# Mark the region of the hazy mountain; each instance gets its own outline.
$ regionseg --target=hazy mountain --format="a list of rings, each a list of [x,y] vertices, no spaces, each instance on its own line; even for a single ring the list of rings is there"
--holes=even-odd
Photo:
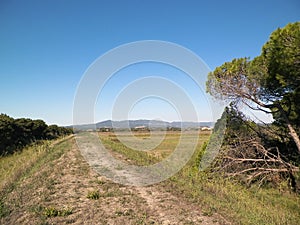
[[[128,127],[133,128],[143,126],[151,128],[160,128],[173,127],[185,129],[191,128],[208,127],[213,127],[214,123],[215,122],[181,122],[179,121],[169,122],[157,120],[148,120],[143,119],[139,120],[128,120],[116,121],[108,120],[96,123],[97,124],[88,124],[72,126],[76,129],[81,130],[83,130],[105,128],[125,129]]]

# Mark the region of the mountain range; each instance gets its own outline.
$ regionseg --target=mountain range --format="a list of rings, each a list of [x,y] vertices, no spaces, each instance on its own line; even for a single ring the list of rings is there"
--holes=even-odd
[[[145,127],[152,128],[154,129],[171,127],[185,129],[193,128],[208,127],[212,127],[214,126],[214,122],[181,122],[179,121],[169,122],[158,120],[151,120],[141,119],[139,120],[127,120],[117,121],[107,120],[93,124],[74,125],[72,127],[78,130],[84,130],[105,128],[124,129],[128,128]]]

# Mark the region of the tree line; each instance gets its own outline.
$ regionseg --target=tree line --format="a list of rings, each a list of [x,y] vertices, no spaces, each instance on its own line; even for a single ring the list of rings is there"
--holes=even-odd
[[[270,183],[277,184],[285,180],[295,190],[300,189],[300,175],[299,171],[300,161],[300,142],[299,138],[300,130],[300,22],[294,22],[274,31],[262,48],[261,54],[253,59],[247,58],[234,59],[230,62],[226,62],[208,75],[207,92],[217,99],[226,101],[231,104],[225,109],[222,117],[215,126],[225,121],[227,125],[224,141],[220,153],[213,166],[213,170],[231,177],[236,177],[247,184],[256,183],[263,184]],[[242,111],[246,106],[251,110],[263,112],[272,115],[274,121],[269,124],[263,122],[255,123],[245,116]]]
[[[37,119],[39,120],[34,120],[27,118],[21,118],[15,119],[5,114],[0,114],[0,156],[11,154],[22,149],[23,147],[36,141],[43,140],[49,140],[57,138],[61,136],[69,135],[73,132],[71,128],[60,127],[56,125],[47,125],[43,120]]]

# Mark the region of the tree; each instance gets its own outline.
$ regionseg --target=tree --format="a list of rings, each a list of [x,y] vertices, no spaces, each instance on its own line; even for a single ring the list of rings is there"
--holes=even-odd
[[[0,114],[0,156],[3,155],[14,152],[13,151],[15,146],[14,145],[13,135],[14,131],[13,127],[14,119],[10,117],[5,114]]]
[[[276,124],[280,126],[285,125],[297,148],[300,155],[300,140],[297,131],[299,132],[300,116],[300,36],[300,22],[292,23],[281,29],[278,29],[272,33],[268,42],[263,46],[261,55],[252,60],[245,58],[234,59],[230,62],[226,62],[208,75],[207,87],[207,91],[217,99],[228,100],[237,105],[241,103],[246,105],[254,110],[259,110],[267,113],[271,113],[274,119]]]
[[[60,127],[56,125],[52,125],[48,126],[43,120],[35,120],[24,118],[14,119],[4,114],[0,114],[0,156],[10,154],[22,149],[25,146],[37,140],[52,139],[59,138],[57,137],[68,135],[73,133],[72,128]]]
[[[32,132],[33,121],[31,119],[25,118],[18,118],[20,119],[15,119],[13,124],[14,130],[14,132],[13,137],[17,147],[22,147],[34,141],[34,138]]]
[[[48,126],[47,125],[43,120],[33,120],[32,131],[33,137],[34,135],[35,140],[40,140],[45,138],[45,133]]]
[[[272,141],[276,141],[276,135],[270,132],[269,128],[263,125],[256,124],[252,121],[248,120],[244,114],[236,109],[233,105],[225,108],[222,116],[222,120],[226,119],[226,130],[224,136],[224,142],[220,149],[217,157],[214,161],[211,168],[212,172],[220,172],[225,176],[236,178],[246,184],[258,183],[259,185],[266,184],[278,185],[283,179],[288,181],[288,185],[295,191],[297,191],[296,179],[294,173],[299,172],[299,168],[291,163],[290,160],[286,160],[286,157],[280,153],[278,146],[274,147]],[[222,122],[220,118],[217,122],[214,129],[218,129],[218,127]]]

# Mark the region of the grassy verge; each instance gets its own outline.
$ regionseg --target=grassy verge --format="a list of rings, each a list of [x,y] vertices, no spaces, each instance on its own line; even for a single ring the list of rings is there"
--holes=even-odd
[[[8,195],[14,191],[25,179],[36,171],[40,169],[43,165],[52,161],[58,158],[63,154],[66,149],[70,149],[70,142],[66,141],[68,138],[63,138],[58,140],[52,141],[46,141],[26,147],[22,151],[9,156],[3,157],[0,158],[0,218],[3,217],[8,216],[12,210],[16,208],[22,200],[17,198],[12,202],[8,199]]]
[[[259,188],[255,187],[247,188],[238,183],[231,180],[226,180],[221,177],[212,177],[212,175],[201,172],[190,166],[187,166],[169,180],[165,181],[162,185],[175,194],[183,196],[190,201],[198,203],[202,206],[204,214],[209,215],[215,213],[219,213],[229,220],[237,224],[299,224],[300,214],[300,197],[293,193],[285,192],[270,188]]]
[[[201,134],[199,138],[199,144],[193,156],[187,165],[178,173],[166,181],[160,184],[171,192],[176,195],[183,196],[189,201],[196,203],[202,206],[204,215],[210,215],[217,213],[221,215],[230,221],[236,224],[285,224],[294,225],[299,224],[300,218],[300,196],[296,194],[283,190],[268,188],[260,188],[255,187],[247,188],[238,183],[231,180],[226,180],[221,177],[216,177],[204,172],[198,170],[199,161],[201,157],[203,150],[200,146],[209,138],[209,134]],[[134,162],[139,165],[151,164],[153,156],[151,152],[141,152],[137,155],[132,153],[133,151],[125,146],[121,143],[116,141],[113,136],[99,136],[106,146]],[[157,147],[154,152],[166,152],[165,145],[169,149],[174,149],[176,142],[174,139],[179,138],[180,134],[173,133],[166,136],[162,144]],[[158,157],[154,160],[157,160],[161,157]]]
[[[37,160],[48,152],[50,144],[50,142],[46,141],[45,142],[38,144],[34,144],[25,148],[24,148],[22,152],[15,153],[15,154],[0,158],[0,190],[2,190],[6,188],[12,183],[13,183],[21,177]]]

